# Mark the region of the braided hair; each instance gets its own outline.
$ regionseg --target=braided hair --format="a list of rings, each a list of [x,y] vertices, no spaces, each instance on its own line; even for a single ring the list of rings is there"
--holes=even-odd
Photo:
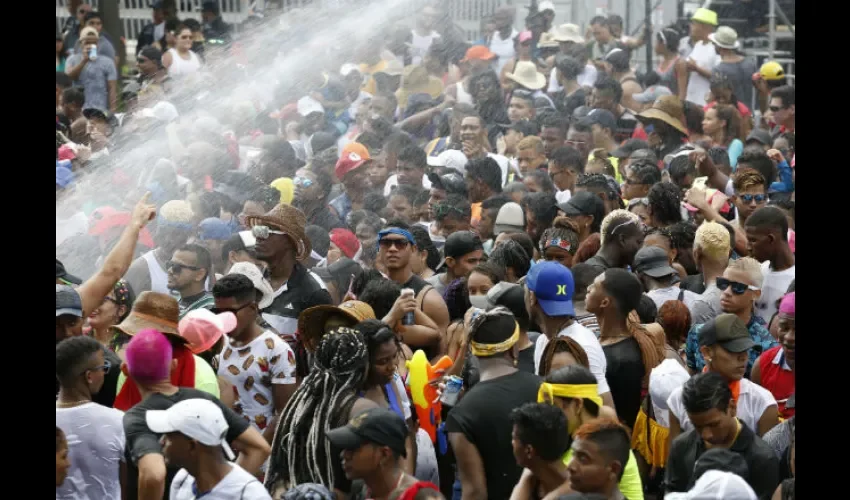
[[[556,338],[549,342],[543,352],[538,371],[538,376],[545,377],[551,370],[551,364],[555,355],[559,353],[566,352],[570,353],[577,363],[585,368],[589,368],[589,361],[586,352],[579,343],[570,337],[562,336]]]
[[[304,483],[315,483],[333,485],[335,481],[333,463],[338,458],[331,454],[330,442],[325,437],[329,430],[344,425],[357,398],[357,392],[365,381],[369,359],[367,345],[361,334],[351,328],[339,327],[322,338],[316,352],[313,368],[292,396],[283,411],[272,442],[272,452],[265,484],[268,489],[272,489],[277,481],[282,481],[288,487]]]
[[[651,216],[656,222],[665,226],[669,226],[682,220],[680,208],[681,206],[682,196],[680,188],[674,184],[669,182],[660,182],[651,187],[647,196],[648,200],[649,209]]]

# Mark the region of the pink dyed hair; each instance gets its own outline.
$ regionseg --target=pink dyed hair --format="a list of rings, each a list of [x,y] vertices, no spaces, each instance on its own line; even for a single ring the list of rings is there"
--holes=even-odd
[[[126,348],[125,359],[130,377],[139,383],[153,383],[169,379],[173,350],[171,344],[164,334],[154,329],[145,329],[133,336]]]

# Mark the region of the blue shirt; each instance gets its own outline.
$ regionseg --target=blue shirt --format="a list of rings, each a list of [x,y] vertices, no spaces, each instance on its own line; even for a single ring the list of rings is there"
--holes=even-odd
[[[764,320],[758,316],[753,314],[747,326],[750,336],[756,345],[749,350],[749,357],[746,370],[745,377],[749,378],[751,369],[756,359],[764,352],[773,347],[779,345],[770,333]],[[686,342],[686,357],[688,368],[698,373],[702,371],[705,365],[705,362],[699,348],[699,332],[704,324],[697,324],[692,327],[688,334]]]

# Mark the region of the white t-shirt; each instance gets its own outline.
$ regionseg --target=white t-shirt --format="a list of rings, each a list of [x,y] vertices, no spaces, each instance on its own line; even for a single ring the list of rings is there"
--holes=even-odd
[[[710,72],[721,62],[721,58],[717,53],[714,46],[711,42],[702,41],[696,44],[688,58],[693,60],[699,67]],[[710,81],[695,71],[690,72],[687,90],[686,100],[702,106],[707,105],[706,96],[710,91]]]
[[[397,174],[392,174],[387,180],[385,184],[384,191],[384,196],[389,197],[391,192],[394,187],[398,185]],[[422,185],[423,189],[431,189],[431,183],[426,175],[423,175],[422,180]]]
[[[783,297],[791,283],[795,278],[795,265],[783,271],[776,272],[771,270],[770,265],[770,261],[766,261],[761,264],[761,268],[763,276],[763,283],[760,297],[755,303],[755,314],[760,317],[768,324],[772,317],[777,312],[776,301]]]
[[[295,384],[295,356],[289,345],[273,332],[267,330],[246,346],[239,348],[231,346],[231,341],[227,336],[220,358],[218,373],[233,385],[238,397],[234,410],[261,432],[265,429],[274,416],[274,405],[272,387],[277,384]]]
[[[231,471],[211,490],[200,497],[206,500],[271,500],[271,497],[263,485],[253,476],[233,462]],[[169,500],[194,500],[199,497],[194,493],[195,478],[190,475],[186,469],[181,469],[175,476],[171,485]]]
[[[766,389],[746,379],[741,379],[739,398],[736,407],[736,416],[754,432],[758,433],[758,421],[768,407],[777,405],[773,395]],[[682,386],[670,393],[667,403],[670,413],[678,419],[682,433],[693,428],[682,401]]]
[[[123,425],[123,412],[93,402],[70,408],[56,408],[56,425],[65,433],[69,448],[69,457],[71,464],[67,478],[61,487],[56,490],[56,499],[93,500],[120,500],[122,496],[119,476],[120,462],[124,461],[125,437]]]
[[[679,293],[684,291],[682,300],[688,309],[693,313],[693,306],[695,302],[700,296],[697,294],[688,290],[684,290],[676,286],[666,287],[668,288],[656,289],[646,293],[654,302],[659,310],[665,302],[678,300]]]
[[[663,427],[669,428],[669,411],[667,402],[672,392],[681,387],[690,378],[690,374],[675,359],[666,359],[653,369],[650,374],[648,389],[656,422]]]
[[[494,62],[496,73],[501,75],[501,70],[508,61],[516,55],[514,44],[514,38],[518,36],[519,32],[513,29],[507,39],[502,39],[500,34],[497,30],[492,37],[489,46],[490,51],[497,55],[498,59]]]
[[[416,30],[411,30],[412,36],[410,47],[410,53],[412,57],[412,64],[416,65],[420,64],[427,53],[431,45],[436,38],[440,38],[440,35],[435,31],[433,31],[429,34],[425,36],[421,36],[417,34]]]
[[[558,205],[559,204],[567,203],[571,197],[571,193],[569,190],[559,191],[558,191],[556,186],[556,194],[555,194]]]
[[[585,351],[589,359],[590,370],[597,379],[598,393],[603,394],[611,391],[605,376],[607,368],[607,363],[604,352],[600,343],[595,334],[589,329],[577,322],[573,322],[570,326],[559,332],[557,336],[566,336],[571,338],[577,342]],[[534,354],[535,372],[538,372],[543,353],[549,341],[547,335],[541,334],[536,341]]]

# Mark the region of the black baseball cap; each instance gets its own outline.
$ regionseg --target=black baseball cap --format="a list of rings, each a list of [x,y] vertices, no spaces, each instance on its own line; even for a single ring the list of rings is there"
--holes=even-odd
[[[746,325],[737,315],[726,313],[719,315],[703,325],[698,334],[700,346],[710,346],[719,344],[722,348],[731,353],[740,353],[748,350],[756,345],[750,335]]]
[[[477,250],[483,250],[483,245],[478,235],[470,231],[458,231],[451,234],[447,237],[443,248],[444,254],[444,258],[437,267],[438,270],[445,265],[445,261],[447,257],[458,258]]]
[[[581,191],[572,195],[568,201],[557,205],[558,209],[562,210],[567,216],[591,215],[597,217],[604,212],[604,204],[600,198],[595,194],[588,191]]]
[[[733,473],[745,480],[749,480],[750,474],[748,464],[741,454],[722,448],[714,448],[706,451],[697,459],[693,467],[693,471],[694,479],[698,479],[706,472],[710,470],[716,470]]]
[[[749,143],[753,141],[760,143],[760,144],[769,146],[773,144],[773,142],[770,133],[766,130],[757,128],[751,131],[747,137],[745,143]]]
[[[116,116],[109,112],[98,108],[88,108],[83,110],[83,114],[86,119],[90,120],[94,118],[98,118],[104,121],[113,128],[119,127],[119,122]]]
[[[56,279],[60,280],[70,285],[78,285],[82,284],[82,280],[79,278],[68,273],[65,268],[62,262],[58,259],[56,259]]]
[[[667,252],[658,247],[652,246],[640,248],[634,258],[634,271],[639,274],[645,274],[653,278],[662,278],[678,272],[670,266]]]
[[[578,121],[579,125],[589,127],[595,124],[599,124],[602,128],[606,128],[615,131],[617,127],[617,121],[615,116],[610,111],[596,108],[590,111],[587,116]]]
[[[467,194],[467,190],[465,182],[463,178],[460,174],[452,172],[443,175],[439,175],[433,172],[427,174],[428,179],[433,187],[440,190],[446,191],[447,194],[460,194],[466,196]]]
[[[610,155],[619,159],[629,158],[635,151],[643,149],[649,149],[649,145],[646,141],[639,139],[629,139],[611,153]]]
[[[372,408],[363,411],[354,416],[347,425],[329,431],[326,436],[332,445],[342,450],[355,450],[368,443],[389,447],[403,457],[406,457],[405,443],[408,433],[408,429],[403,418],[391,410],[384,408]]]

